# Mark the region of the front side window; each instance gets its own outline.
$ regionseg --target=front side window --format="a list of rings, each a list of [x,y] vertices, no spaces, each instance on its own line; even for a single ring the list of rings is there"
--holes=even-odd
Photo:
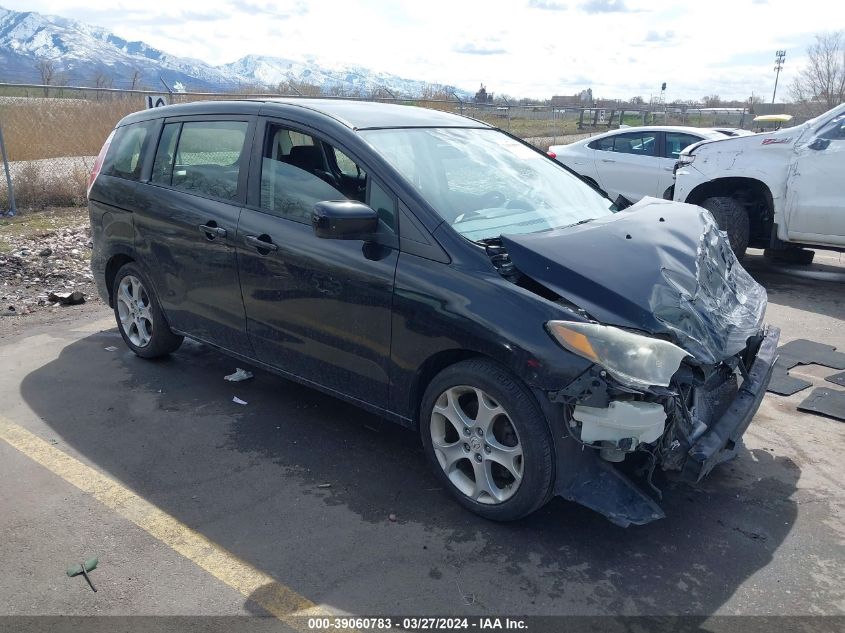
[[[248,123],[243,121],[200,121],[167,124],[163,130],[154,162],[152,178],[154,182],[201,195],[226,200],[234,200],[237,196],[241,160]]]
[[[685,148],[702,140],[701,138],[690,134],[675,132],[666,132],[665,135],[666,150],[665,157],[677,159]]]
[[[832,120],[821,132],[818,138],[829,140],[836,140],[845,139],[845,115],[840,115]]]
[[[503,234],[531,233],[571,225],[610,214],[612,203],[557,163],[501,132],[494,129],[416,128],[401,129],[366,130],[359,133],[410,185],[417,189],[434,210],[458,232],[473,241],[496,238]]]
[[[144,152],[149,143],[152,132],[157,122],[153,120],[129,125],[118,128],[101,170],[102,174],[136,181],[140,179]]]
[[[633,154],[644,156],[654,156],[656,145],[656,133],[637,132],[621,134],[614,137],[614,142],[613,151],[617,153]]]
[[[310,223],[314,205],[322,201],[351,199],[367,203],[379,213],[381,230],[396,232],[395,201],[385,190],[375,183],[355,161],[339,150],[325,142],[308,135],[279,126],[269,125],[267,129],[261,167],[260,207],[275,215],[303,223]]]

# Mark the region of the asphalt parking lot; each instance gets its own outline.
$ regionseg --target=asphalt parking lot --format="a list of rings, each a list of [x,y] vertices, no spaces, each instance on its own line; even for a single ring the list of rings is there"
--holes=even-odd
[[[795,407],[810,391],[783,398],[769,393],[746,436],[746,451],[696,487],[662,482],[667,519],[645,526],[620,529],[589,510],[558,499],[522,522],[502,525],[482,520],[455,505],[430,473],[415,435],[338,401],[258,370],[253,381],[229,384],[222,379],[240,364],[206,347],[187,343],[166,361],[150,362],[135,357],[122,343],[107,309],[63,313],[57,321],[40,323],[0,340],[0,561],[0,615],[277,615],[294,613],[528,615],[845,615],[845,539],[844,422],[798,412]],[[782,342],[802,337],[845,349],[845,256],[820,252],[812,267],[773,266],[753,251],[745,265],[769,291],[768,321],[782,328]],[[94,594],[82,578],[67,578],[66,566],[92,556],[99,557]],[[793,371],[821,386],[830,369],[809,365]]]

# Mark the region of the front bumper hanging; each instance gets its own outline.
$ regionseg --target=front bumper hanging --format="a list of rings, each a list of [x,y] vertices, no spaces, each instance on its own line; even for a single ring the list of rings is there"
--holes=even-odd
[[[555,433],[557,460],[555,494],[584,505],[604,515],[615,524],[625,527],[631,524],[641,525],[665,517],[664,512],[652,497],[613,465],[600,458],[597,451],[589,449],[573,441],[568,432]],[[741,446],[740,440],[758,409],[767,389],[776,359],[780,330],[769,325],[766,329],[755,357],[736,395],[720,417],[710,423],[708,428],[687,451],[681,475],[683,479],[697,481],[703,478],[717,465],[734,457]]]
[[[747,429],[753,417],[758,410],[769,383],[777,356],[776,352],[780,334],[779,328],[768,326],[756,356],[741,387],[725,413],[713,423],[688,451],[688,458],[683,468],[684,477],[699,481],[704,477],[717,465],[734,457],[737,452],[740,439]]]

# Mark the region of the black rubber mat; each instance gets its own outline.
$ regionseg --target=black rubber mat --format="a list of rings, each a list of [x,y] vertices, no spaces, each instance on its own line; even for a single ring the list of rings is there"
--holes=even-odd
[[[775,364],[768,391],[781,395],[788,396],[811,386],[811,382],[790,376],[787,371],[798,365],[818,364],[840,370],[845,369],[845,353],[837,352],[835,347],[803,339],[797,339],[778,348],[779,357]]]
[[[826,378],[826,380],[830,382],[841,386],[845,386],[845,372],[835,374]]]
[[[819,414],[845,421],[845,391],[830,389],[821,387],[813,390],[809,396],[798,406],[798,410]]]

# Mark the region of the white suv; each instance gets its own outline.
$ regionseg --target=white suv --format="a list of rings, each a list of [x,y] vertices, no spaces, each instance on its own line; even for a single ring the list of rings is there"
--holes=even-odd
[[[673,200],[699,205],[711,211],[721,228],[726,230],[735,253],[741,257],[748,246],[771,249],[770,253],[790,253],[794,246],[809,246],[845,250],[845,103],[800,125],[773,132],[704,142],[686,148],[679,158]]]

